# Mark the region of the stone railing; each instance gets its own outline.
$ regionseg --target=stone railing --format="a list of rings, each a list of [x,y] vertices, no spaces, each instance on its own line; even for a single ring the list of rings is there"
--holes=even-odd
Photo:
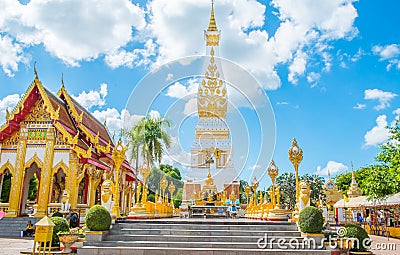
[[[61,203],[49,203],[48,206],[48,215],[50,215],[51,217],[52,214],[61,210]]]

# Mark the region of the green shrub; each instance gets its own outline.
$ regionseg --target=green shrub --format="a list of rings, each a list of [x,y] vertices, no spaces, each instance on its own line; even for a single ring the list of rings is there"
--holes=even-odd
[[[353,248],[351,248],[351,251],[358,251],[363,252],[368,251],[371,243],[368,234],[365,229],[360,226],[353,224],[347,224],[345,225],[346,233],[344,237],[358,239],[353,242]]]
[[[57,217],[52,217],[50,218],[51,220],[55,225],[53,229],[52,240],[52,246],[58,246],[60,242],[57,233],[60,232],[69,231],[69,225],[66,219],[62,217],[59,217],[55,216]]]
[[[62,216],[64,215],[59,212],[54,212],[52,215],[52,217],[64,217]]]
[[[323,216],[321,211],[315,207],[311,206],[307,206],[300,212],[298,220],[298,224],[301,231],[305,233],[320,233],[322,232],[323,224]]]
[[[88,229],[92,231],[104,231],[109,230],[111,223],[111,216],[109,212],[108,212],[106,208],[100,205],[95,205],[91,208],[90,208],[86,215],[85,219],[85,223]]]

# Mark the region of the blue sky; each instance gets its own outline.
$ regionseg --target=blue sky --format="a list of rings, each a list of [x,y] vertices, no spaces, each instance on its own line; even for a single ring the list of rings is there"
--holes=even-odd
[[[220,55],[237,63],[254,75],[269,98],[276,119],[276,142],[274,159],[281,172],[290,172],[292,168],[286,154],[295,136],[304,152],[304,159],[300,166],[300,174],[313,173],[326,174],[328,167],[332,173],[347,171],[352,160],[355,168],[373,163],[378,147],[388,137],[385,128],[400,114],[399,93],[400,55],[398,1],[309,0],[305,1],[286,0],[260,1],[234,0],[216,0],[216,22],[222,34]],[[60,88],[62,73],[68,91],[101,120],[107,119],[110,130],[118,130],[122,125],[123,110],[133,89],[146,74],[165,63],[180,58],[204,53],[203,31],[208,25],[210,1],[180,0],[159,0],[134,2],[122,0],[99,2],[93,0],[81,1],[21,1],[6,0],[0,2],[0,117],[4,121],[5,109],[14,105],[33,80],[33,64],[36,60],[40,79],[46,87],[55,92]],[[166,88],[158,102],[158,111],[163,112],[170,102],[195,91],[195,84],[182,80],[179,85],[187,87],[183,90]],[[176,139],[184,150],[188,150],[193,140],[193,127],[196,122],[195,117],[189,117]],[[268,163],[258,164],[254,160],[243,168],[247,173]],[[256,120],[249,118],[246,123],[249,130],[257,130]],[[133,122],[141,113],[130,112]],[[239,112],[244,115],[245,108]],[[237,154],[235,160],[241,160]]]

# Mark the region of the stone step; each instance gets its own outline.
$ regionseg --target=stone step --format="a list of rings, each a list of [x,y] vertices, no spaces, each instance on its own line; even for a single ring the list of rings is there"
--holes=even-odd
[[[3,218],[0,222],[0,236],[3,237],[20,237],[21,233],[21,231],[26,229],[27,224],[29,219],[31,221],[33,225],[38,221],[41,220],[37,218],[25,217],[19,217],[17,218]]]
[[[122,219],[117,220],[117,224],[123,223],[138,224],[142,223],[149,224],[185,224],[194,225],[192,224],[199,225],[242,225],[240,226],[247,225],[296,225],[295,223],[284,221],[269,221],[255,220],[233,219],[218,220],[204,219],[174,219],[168,218],[170,219],[147,220],[149,219],[138,220]]]
[[[166,241],[173,242],[204,242],[204,241],[208,242],[212,241],[213,242],[242,242],[246,243],[247,242],[256,243],[262,236],[253,237],[249,236],[197,236],[172,235],[110,235],[105,238],[105,241],[112,241],[116,242],[121,241],[144,241],[153,242],[153,243]],[[274,237],[274,240],[283,239],[299,240],[303,240],[304,238],[300,236],[289,236],[291,237],[284,236],[280,236],[268,236],[269,239]]]
[[[130,228],[133,226],[138,229],[138,228],[153,229],[165,228],[174,229],[183,229],[181,228],[190,229],[196,229],[205,230],[209,229],[218,230],[239,230],[243,229],[243,226],[248,230],[265,230],[265,229],[278,231],[279,230],[290,230],[295,231],[299,228],[294,224],[289,225],[226,225],[204,224],[185,224],[177,223],[179,224],[165,223],[133,223],[135,224],[129,223],[120,223],[113,226],[113,229],[118,229]]]
[[[331,251],[325,250],[295,250],[273,249],[249,249],[217,248],[193,248],[191,247],[187,248],[166,247],[162,247],[162,249],[155,247],[110,247],[84,246],[78,249],[78,255],[100,255],[104,254],[133,255],[161,255],[159,254],[168,255],[186,254],[195,255],[221,255],[225,254],[230,255],[257,255],[261,254],[282,255],[327,255],[331,254]]]
[[[130,228],[126,228],[119,230],[111,230],[110,235],[116,234],[120,233],[128,235],[138,234],[145,235],[181,235],[204,236],[219,236],[223,235],[240,236],[246,235],[247,236],[263,236],[266,234],[273,236],[278,235],[297,236],[301,235],[299,231],[269,231],[239,230],[236,231],[218,230],[211,229],[207,230],[185,229],[166,229],[162,228],[158,229],[152,229]]]
[[[166,247],[175,248],[186,248],[190,247],[195,248],[222,248],[229,249],[233,248],[238,249],[258,249],[257,239],[252,242],[217,242],[213,241],[191,242],[188,246],[188,243],[183,241],[179,242],[175,241],[163,241],[156,242],[150,241],[117,241],[119,242],[112,241],[104,241],[97,245],[100,247],[109,247],[113,246],[118,247],[157,247],[162,248]],[[303,239],[296,240],[300,244],[297,246],[292,239],[282,237],[279,242],[271,242],[271,244],[267,244],[268,249],[289,249],[304,250],[309,248],[306,244],[302,246],[301,243]]]

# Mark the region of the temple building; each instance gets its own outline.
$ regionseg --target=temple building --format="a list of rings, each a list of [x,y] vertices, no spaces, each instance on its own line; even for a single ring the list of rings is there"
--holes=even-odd
[[[190,200],[197,196],[203,197],[206,194],[197,194],[203,190],[202,186],[208,185],[212,177],[217,192],[225,191],[227,194],[231,194],[233,190],[237,198],[239,197],[239,189],[240,183],[238,179],[238,174],[234,167],[234,154],[230,138],[230,131],[226,121],[226,117],[228,106],[228,93],[221,64],[218,57],[219,53],[220,32],[217,28],[214,12],[214,3],[212,3],[211,12],[208,28],[205,32],[206,50],[206,55],[203,67],[204,77],[200,82],[197,95],[198,122],[195,128],[195,140],[191,147],[191,166],[185,178],[185,184],[183,200]]]
[[[100,188],[104,179],[115,180],[114,162],[112,156],[114,145],[105,125],[101,123],[67,93],[63,80],[60,91],[55,95],[42,85],[35,68],[35,78],[13,111],[7,112],[5,124],[0,127],[0,189],[7,178],[10,185],[9,195],[3,188],[3,194],[7,199],[0,204],[0,210],[6,211],[6,217],[16,217],[32,213],[36,217],[42,217],[59,210],[62,204],[68,202],[69,209],[84,213],[87,208],[100,203]],[[129,212],[129,206],[134,193],[132,188],[134,179],[133,170],[127,161],[124,161],[120,169],[119,179],[120,203],[121,213]],[[32,178],[38,182],[38,189],[35,199],[28,200],[28,191]]]

